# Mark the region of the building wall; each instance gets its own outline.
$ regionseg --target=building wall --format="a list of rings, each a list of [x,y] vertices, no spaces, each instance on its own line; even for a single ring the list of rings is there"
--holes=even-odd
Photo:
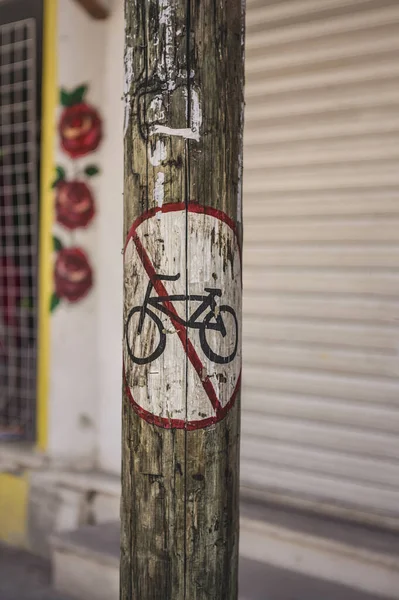
[[[78,157],[70,155],[61,144],[62,134],[59,124],[66,107],[61,105],[57,111],[56,164],[66,171],[62,175],[67,181],[76,180],[85,182],[91,190],[95,214],[83,219],[77,227],[59,214],[59,187],[54,189],[55,221],[53,231],[56,247],[54,255],[55,274],[53,283],[55,298],[51,315],[50,383],[48,432],[49,438],[49,453],[76,468],[96,467],[119,474],[120,466],[122,291],[123,144],[122,139],[123,117],[123,59],[124,35],[123,0],[114,0],[112,15],[105,21],[94,21],[74,0],[59,0],[58,13],[58,86],[70,96],[80,86],[87,86],[83,101],[95,110],[101,122],[102,140],[94,150]],[[65,248],[77,248],[84,252],[92,271],[92,282],[79,298],[63,297],[57,300],[57,266],[59,242]],[[88,178],[84,172],[87,167],[98,167],[99,173]]]
[[[98,146],[98,151],[80,158],[72,158],[61,148],[59,132],[57,130],[55,162],[65,170],[67,180],[83,179],[80,171],[90,164],[96,164],[102,172],[89,182],[95,202],[95,215],[86,226],[71,230],[62,223],[57,222],[57,209],[53,234],[65,248],[78,248],[84,252],[92,269],[92,285],[84,297],[73,301],[61,295],[59,303],[52,312],[51,322],[50,375],[48,436],[48,450],[51,455],[77,466],[86,467],[94,464],[96,457],[99,406],[98,349],[99,332],[98,327],[99,296],[98,277],[100,266],[98,253],[101,207],[103,200],[101,192],[104,178],[102,161],[103,143]],[[103,70],[105,54],[106,22],[92,20],[81,7],[71,0],[58,0],[58,86],[68,92],[82,85],[88,85],[85,101],[94,106],[102,118],[101,109],[103,101]],[[64,109],[60,106],[56,116],[58,124]],[[60,253],[56,251],[53,256],[55,266]],[[60,297],[54,276],[54,293]],[[103,122],[105,140],[107,133],[106,123]],[[54,193],[54,204],[56,204],[57,189]]]
[[[98,357],[99,409],[97,434],[100,466],[104,470],[119,473],[120,469],[121,441],[121,393],[122,355],[121,351],[122,333],[122,257],[123,239],[122,232],[123,210],[123,104],[122,100],[123,86],[124,18],[123,0],[114,0],[112,4],[112,13],[107,22],[107,39],[104,66],[105,71],[104,102],[102,108],[104,120],[107,125],[107,133],[103,148],[103,179],[101,187],[101,203],[98,222],[99,234],[98,260],[101,267],[98,273]]]

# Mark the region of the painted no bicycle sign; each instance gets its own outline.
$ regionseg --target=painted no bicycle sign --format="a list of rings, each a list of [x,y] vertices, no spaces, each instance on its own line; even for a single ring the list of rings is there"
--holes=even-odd
[[[125,276],[124,372],[126,389],[134,410],[148,422],[167,428],[199,429],[220,421],[232,407],[240,384],[241,364],[241,262],[239,246],[234,222],[222,211],[192,203],[171,203],[149,210],[135,221],[129,232],[124,252]]]

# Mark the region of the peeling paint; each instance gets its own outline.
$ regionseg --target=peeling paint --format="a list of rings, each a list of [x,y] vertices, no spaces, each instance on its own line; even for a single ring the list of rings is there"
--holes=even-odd
[[[197,141],[199,141],[199,133],[202,123],[202,111],[200,103],[199,91],[197,89],[193,88],[190,95],[190,119],[191,131],[196,134],[198,134],[198,138]],[[184,95],[186,99],[186,118],[187,120],[189,115],[188,106],[188,90],[184,90]]]
[[[165,113],[162,95],[158,94],[152,99],[149,107],[150,113],[151,115],[151,111],[153,113],[152,118],[153,116],[154,121],[164,120],[165,118]]]
[[[169,91],[175,89],[176,84],[175,82],[176,78],[174,54],[175,50],[174,41],[173,14],[172,4],[171,4],[170,0],[160,0],[159,4],[160,10],[159,21],[161,25],[164,25],[165,29],[165,39],[164,66],[161,62],[159,65],[159,74],[162,79],[166,79],[167,86]]]
[[[167,157],[167,152],[165,143],[161,140],[157,140],[154,149],[150,147],[148,151],[149,155],[149,160],[152,165],[156,167],[160,165]]]
[[[155,125],[149,135],[159,134],[163,134],[173,136],[183,137],[185,139],[191,139],[199,141],[200,137],[198,131],[194,131],[190,128],[171,128],[166,126],[160,125]]]
[[[199,138],[199,134],[200,128],[202,124],[202,112],[200,103],[199,94],[194,88],[191,92],[191,127],[192,131],[198,133],[198,140]]]
[[[125,67],[124,92],[124,101],[125,105],[124,112],[124,136],[126,135],[128,128],[130,118],[131,108],[131,88],[133,81],[134,76],[133,69],[133,48],[127,46],[125,53],[125,57],[124,61]]]
[[[163,172],[158,172],[154,190],[154,200],[159,207],[162,207],[164,200],[164,184],[165,176]]]

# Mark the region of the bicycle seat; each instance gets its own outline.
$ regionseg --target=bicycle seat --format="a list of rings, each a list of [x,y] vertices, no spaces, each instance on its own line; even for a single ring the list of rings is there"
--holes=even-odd
[[[178,280],[180,278],[181,274],[179,273],[175,275],[165,275],[157,274],[155,275],[155,279],[159,280],[174,281]]]
[[[204,292],[205,291],[213,295],[214,296],[221,296],[222,294],[222,290],[218,288],[204,288]]]

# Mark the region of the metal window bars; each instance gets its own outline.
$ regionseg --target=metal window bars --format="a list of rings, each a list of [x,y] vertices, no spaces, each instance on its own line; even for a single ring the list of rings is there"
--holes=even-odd
[[[35,406],[36,396],[37,304],[38,180],[36,106],[36,23],[33,18],[8,24],[0,25],[0,440],[19,439],[28,440],[34,438]]]

